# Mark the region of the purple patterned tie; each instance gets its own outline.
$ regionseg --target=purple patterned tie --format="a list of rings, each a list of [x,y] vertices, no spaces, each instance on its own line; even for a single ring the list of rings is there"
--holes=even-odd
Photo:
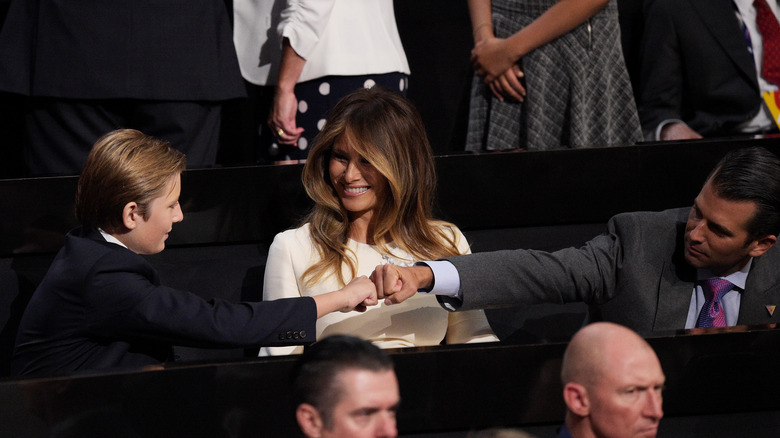
[[[720,278],[711,278],[700,282],[703,292],[705,298],[705,302],[697,321],[696,327],[726,327],[725,314],[721,302],[723,296],[735,286],[727,280]]]

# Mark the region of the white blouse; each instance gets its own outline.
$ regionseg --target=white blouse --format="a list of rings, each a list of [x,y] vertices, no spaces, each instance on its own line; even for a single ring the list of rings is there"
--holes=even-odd
[[[234,33],[233,37],[242,76],[247,81],[260,86],[273,85],[277,83],[281,58],[282,41],[276,29],[281,19],[281,11],[286,7],[286,0],[233,0],[234,28]]]
[[[302,82],[330,75],[350,76],[399,72],[409,74],[409,67],[397,29],[392,0],[289,0],[289,5],[282,13],[282,20],[278,28],[282,37],[288,38],[292,47],[306,62],[298,82]]]
[[[433,295],[418,294],[400,304],[386,305],[382,302],[376,306],[369,307],[366,312],[333,312],[319,319],[316,325],[316,339],[335,334],[350,334],[370,341],[382,348],[390,348],[438,345],[444,340],[449,343],[488,342],[497,341],[482,310],[450,313],[443,309]],[[336,277],[332,275],[324,278],[312,287],[305,286],[301,275],[319,259],[311,238],[310,224],[277,234],[269,250],[266,266],[263,292],[265,301],[281,298],[318,295],[340,289]],[[350,240],[347,247],[356,254],[358,276],[371,274],[377,265],[389,263],[409,267],[416,261],[407,253],[391,245],[392,256],[384,256],[373,246]],[[300,347],[268,347],[261,349],[260,356],[303,353]],[[460,251],[465,254],[470,252],[466,239],[458,229],[454,227],[453,232]],[[344,279],[351,279],[348,267],[343,266]]]

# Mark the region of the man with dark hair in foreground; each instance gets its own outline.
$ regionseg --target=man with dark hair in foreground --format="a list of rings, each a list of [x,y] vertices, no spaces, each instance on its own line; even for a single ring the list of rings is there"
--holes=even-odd
[[[396,414],[400,401],[398,383],[390,357],[383,351],[365,340],[345,335],[337,335],[326,338],[307,349],[293,368],[293,396],[296,407],[296,418],[301,429],[307,437],[372,438],[397,437]]]

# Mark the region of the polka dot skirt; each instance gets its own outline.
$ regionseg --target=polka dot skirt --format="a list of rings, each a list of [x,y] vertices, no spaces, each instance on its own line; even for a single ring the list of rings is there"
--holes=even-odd
[[[305,129],[296,147],[285,145],[278,145],[275,141],[271,146],[269,153],[275,161],[298,160],[305,160],[314,138],[324,126],[329,110],[335,106],[339,100],[351,92],[359,88],[370,88],[377,84],[381,85],[391,90],[396,90],[406,96],[408,85],[408,76],[402,73],[390,73],[386,74],[357,76],[329,76],[297,84],[295,88],[295,93],[298,100],[297,125]]]

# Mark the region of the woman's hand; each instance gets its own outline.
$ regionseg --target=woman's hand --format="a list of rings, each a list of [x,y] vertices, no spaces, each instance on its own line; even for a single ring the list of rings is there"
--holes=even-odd
[[[518,60],[513,56],[505,39],[495,38],[486,38],[476,43],[471,53],[471,58],[472,64],[476,72],[488,84],[492,82],[513,66]]]
[[[277,88],[274,98],[274,102],[272,111],[269,117],[268,124],[280,144],[289,145],[295,145],[303,132],[304,129],[297,126],[296,119],[298,101],[293,91],[287,91]]]
[[[518,64],[514,64],[496,79],[493,81],[488,83],[488,85],[495,96],[501,101],[508,99],[519,102],[523,101],[526,94],[526,91],[520,80],[525,76]]]
[[[298,102],[294,89],[306,62],[292,47],[288,39],[284,37],[282,47],[282,58],[280,62],[279,77],[274,97],[273,107],[269,118],[268,123],[279,143],[286,145],[296,145],[304,129],[297,126],[296,121]]]

